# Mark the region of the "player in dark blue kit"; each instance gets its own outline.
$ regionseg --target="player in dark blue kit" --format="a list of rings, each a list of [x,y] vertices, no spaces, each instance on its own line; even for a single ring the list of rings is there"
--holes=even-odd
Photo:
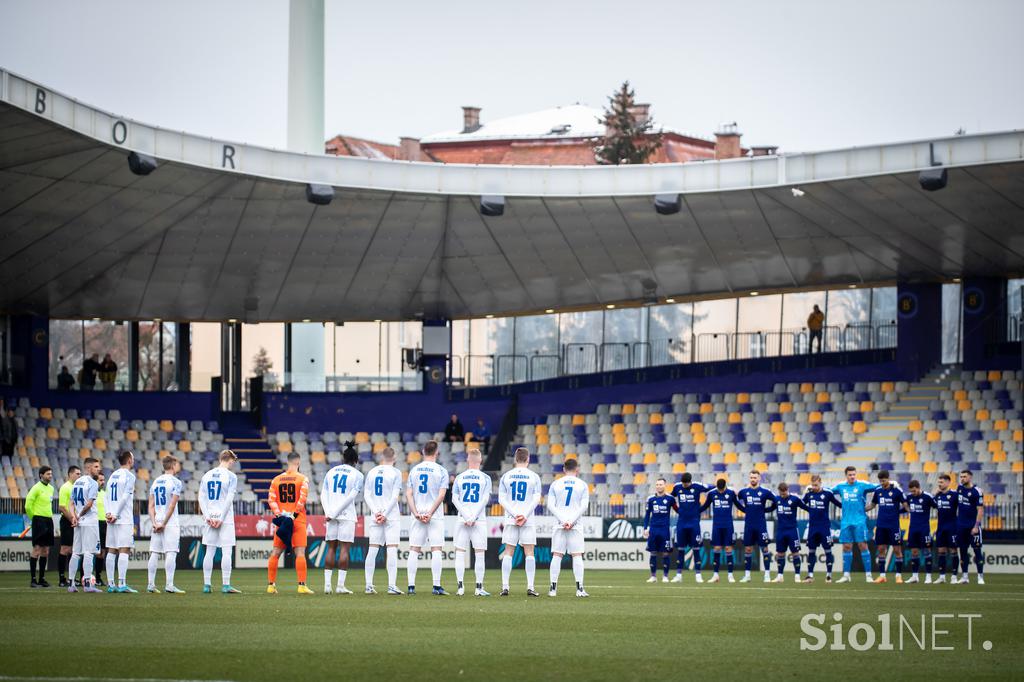
[[[721,561],[720,556],[727,551],[726,558],[729,583],[735,582],[733,571],[734,564],[733,547],[735,536],[732,506],[745,511],[743,506],[739,503],[735,493],[726,487],[727,483],[725,479],[717,479],[715,488],[707,494],[704,502],[701,507],[702,513],[706,508],[712,507],[712,528],[711,543],[714,554],[713,564],[714,568],[714,575],[708,582],[715,583],[719,582],[719,570]]]
[[[814,582],[814,570],[817,559],[817,548],[822,548],[825,557],[826,569],[826,582],[832,582],[832,572],[834,563],[831,521],[829,514],[829,504],[841,508],[842,504],[838,496],[831,490],[822,487],[821,476],[816,474],[811,477],[811,488],[804,494],[803,501],[809,511],[809,521],[807,534],[808,550],[808,574],[805,582]]]
[[[691,473],[687,472],[682,475],[682,482],[674,485],[672,495],[676,501],[677,509],[676,547],[678,552],[677,561],[677,573],[671,582],[681,582],[684,569],[687,548],[691,553],[696,583],[703,582],[701,572],[703,537],[700,526],[701,504],[701,495],[712,489],[707,485],[693,482]]]
[[[668,574],[670,569],[671,533],[670,517],[672,510],[676,508],[675,498],[665,493],[666,483],[664,477],[656,480],[655,495],[648,497],[644,521],[644,535],[647,540],[647,550],[650,554],[650,565],[651,575],[647,582],[656,582],[657,560],[659,556],[663,559],[663,582],[669,582]]]
[[[957,583],[958,551],[956,539],[957,535],[957,506],[958,496],[956,491],[951,488],[951,478],[950,474],[942,473],[938,479],[938,490],[933,497],[937,512],[937,523],[936,532],[932,543],[937,555],[939,575],[934,584],[946,583],[947,563],[952,570],[952,583]]]
[[[810,508],[799,498],[789,494],[789,488],[787,483],[783,482],[778,485],[778,494],[775,499],[775,539],[777,566],[777,573],[774,582],[781,584],[784,580],[785,561],[787,549],[794,568],[796,582],[801,582],[801,568],[799,532],[797,526],[797,509],[803,509],[808,512]]]
[[[931,495],[922,491],[919,480],[911,480],[908,485],[909,494],[906,498],[910,519],[907,537],[907,545],[911,551],[911,577],[905,582],[910,583],[919,583],[919,576],[922,552],[925,560],[925,584],[931,584],[932,560],[930,524],[931,509],[935,508],[935,502]]]
[[[959,550],[961,570],[959,584],[969,584],[969,549],[973,547],[975,563],[978,572],[977,583],[984,586],[984,563],[982,533],[982,525],[984,514],[984,497],[981,489],[973,484],[973,473],[966,469],[960,472],[960,484],[957,489],[957,545]]]
[[[879,485],[872,494],[870,501],[865,507],[865,512],[878,507],[875,530],[876,560],[879,575],[874,580],[875,584],[888,582],[885,573],[888,548],[892,545],[895,564],[895,582],[900,585],[903,581],[902,577],[903,559],[902,536],[899,523],[901,511],[906,510],[905,498],[901,489],[890,481],[890,473],[886,470],[882,470],[877,473]]]
[[[737,497],[739,502],[746,510],[743,537],[745,569],[744,576],[740,582],[750,582],[754,546],[760,546],[762,557],[763,582],[770,583],[771,554],[768,548],[769,538],[767,530],[766,513],[774,509],[775,497],[769,490],[760,486],[761,473],[755,469],[749,472],[749,485],[738,492]]]

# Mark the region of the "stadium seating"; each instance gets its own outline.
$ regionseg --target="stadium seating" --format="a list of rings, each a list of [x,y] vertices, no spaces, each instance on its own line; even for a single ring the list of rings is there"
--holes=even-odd
[[[13,457],[1,463],[4,485],[0,487],[0,497],[24,498],[36,479],[38,466],[49,465],[54,469],[56,484],[62,483],[68,466],[91,456],[101,460],[103,470],[108,474],[118,466],[117,455],[120,450],[130,448],[136,455],[136,499],[144,499],[148,494],[149,482],[162,473],[161,458],[174,453],[182,462],[182,470],[179,475],[185,486],[184,499],[194,499],[202,473],[212,465],[223,446],[223,436],[219,433],[217,424],[197,421],[147,420],[129,419],[117,410],[77,410],[33,406],[23,397],[14,410],[22,437]],[[244,478],[244,473],[239,473],[239,500],[256,500]]]

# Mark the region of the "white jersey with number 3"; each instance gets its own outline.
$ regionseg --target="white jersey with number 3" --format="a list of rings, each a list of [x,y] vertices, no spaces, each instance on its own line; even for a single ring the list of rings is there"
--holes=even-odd
[[[447,470],[436,462],[424,461],[414,466],[408,475],[408,488],[412,491],[414,504],[418,513],[426,513],[449,484],[449,476]],[[443,502],[435,509],[434,516],[443,515]]]

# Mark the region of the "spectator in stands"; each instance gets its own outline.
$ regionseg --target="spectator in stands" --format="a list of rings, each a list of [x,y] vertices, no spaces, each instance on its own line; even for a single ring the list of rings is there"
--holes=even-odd
[[[444,430],[445,437],[445,441],[450,442],[462,442],[465,437],[465,430],[459,419],[458,414],[452,414],[450,421],[446,426]]]
[[[478,416],[474,427],[472,433],[467,434],[467,441],[471,437],[480,443],[482,452],[486,455],[489,447],[489,442],[492,435],[488,426],[482,416]]]
[[[7,408],[0,418],[0,457],[9,458],[13,456],[14,450],[19,438],[19,432],[15,414],[13,409]]]
[[[98,369],[99,377],[105,391],[114,391],[116,382],[118,368],[116,364],[109,353],[104,356],[103,360]]]
[[[807,322],[807,327],[809,331],[809,340],[808,353],[813,352],[813,348],[814,340],[817,339],[818,343],[818,352],[822,352],[822,341],[823,329],[825,317],[824,313],[820,310],[819,306],[815,304],[812,312],[809,316]]]
[[[94,354],[84,361],[79,377],[80,390],[92,391],[95,387],[97,375],[101,366],[98,359],[98,354]]]
[[[57,378],[57,389],[61,391],[68,391],[72,389],[76,383],[74,377],[70,372],[66,365],[61,367],[61,371]]]

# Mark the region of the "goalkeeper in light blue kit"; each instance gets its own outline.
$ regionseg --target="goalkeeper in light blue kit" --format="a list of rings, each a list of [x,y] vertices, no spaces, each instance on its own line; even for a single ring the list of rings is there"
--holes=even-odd
[[[840,541],[843,545],[843,576],[836,582],[841,583],[851,582],[850,574],[853,560],[853,544],[857,542],[866,576],[867,582],[873,582],[871,553],[868,548],[868,539],[867,520],[865,510],[866,498],[875,491],[876,486],[865,481],[858,481],[856,467],[847,466],[845,470],[846,481],[833,487],[832,491],[839,497],[842,507],[842,513],[840,531]]]

